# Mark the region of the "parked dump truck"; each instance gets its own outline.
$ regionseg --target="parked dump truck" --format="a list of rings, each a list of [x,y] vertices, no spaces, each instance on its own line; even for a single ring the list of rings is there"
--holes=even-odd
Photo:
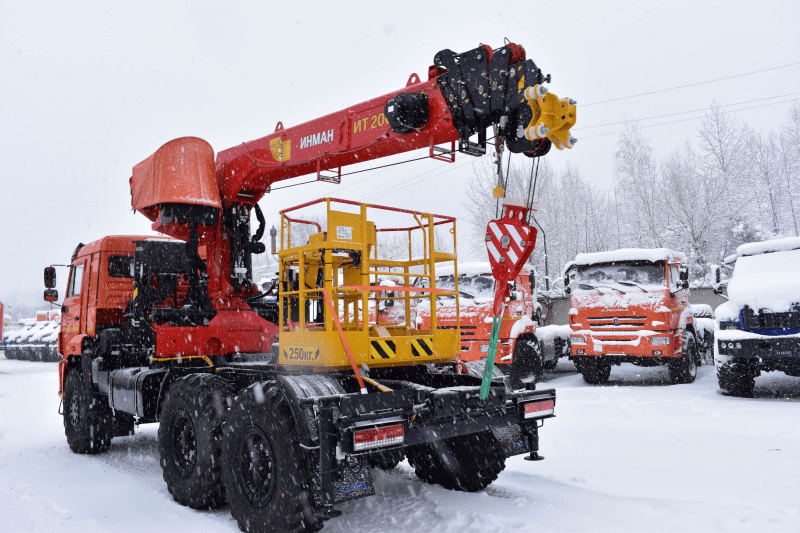
[[[458,292],[448,296],[440,296],[431,301],[422,301],[417,308],[416,319],[417,328],[427,329],[431,323],[431,305],[435,305],[437,319],[440,326],[454,328],[460,323],[461,339],[459,359],[465,362],[478,361],[488,356],[495,285],[490,262],[463,262],[454,267],[437,268],[437,286],[449,288],[454,291],[458,286]],[[536,297],[534,268],[526,265],[512,282],[510,289],[510,298],[504,310],[495,360],[498,369],[510,379],[512,388],[523,388],[524,384],[540,377],[544,368],[553,367],[557,359],[551,351],[550,359],[544,360],[535,332],[542,315],[542,308]]]
[[[792,237],[741,245],[734,256],[725,259],[727,263],[735,263],[733,274],[727,282],[727,293],[729,300],[716,308],[716,316],[719,326],[716,336],[715,362],[718,381],[721,389],[735,396],[752,396],[755,388],[755,378],[763,372],[779,371],[791,376],[800,376],[800,238]]]
[[[570,338],[572,360],[587,383],[598,384],[608,382],[612,365],[627,363],[648,367],[667,365],[672,383],[689,383],[694,381],[700,361],[689,297],[688,270],[684,253],[663,249],[622,249],[614,251],[580,254],[565,267],[564,280],[565,289],[570,295],[569,323],[573,331]]]
[[[471,155],[486,154],[487,128],[493,127],[495,148],[534,157],[574,146],[575,101],[557,98],[542,85],[545,77],[519,45],[511,43],[495,50],[485,45],[464,53],[438,52],[425,80],[413,73],[405,88],[289,129],[278,123],[274,134],[216,153],[207,142],[190,136],[170,141],[133,168],[130,186],[133,207],[153,222],[153,229],[172,238],[110,237],[76,248],[71,263],[59,342],[59,371],[66,437],[76,453],[102,453],[116,435],[129,435],[136,423],[160,422],[158,437],[160,460],[167,488],[177,502],[197,509],[227,504],[242,531],[314,531],[340,513],[333,505],[374,493],[369,465],[392,466],[406,455],[420,478],[454,490],[477,491],[495,480],[510,455],[523,454],[538,461],[538,432],[543,419],[554,416],[554,390],[508,390],[502,382],[456,374],[454,360],[460,349],[460,326],[442,328],[433,307],[429,329],[371,323],[369,304],[387,297],[409,310],[411,295],[432,299],[455,292],[435,286],[438,263],[455,262],[455,218],[411,210],[386,208],[327,198],[282,211],[279,247],[275,230],[273,251],[280,259],[277,294],[263,294],[252,280],[252,254],[264,253],[265,219],[258,204],[276,182],[312,173],[323,181],[339,183],[342,166],[425,148],[432,158],[453,162],[456,150]],[[388,230],[425,235],[424,258],[398,261],[378,260],[376,233]],[[304,224],[294,213],[322,202],[326,221],[304,243],[290,243],[291,224]],[[431,285],[421,291],[406,282],[390,296],[374,281],[392,266],[408,280],[413,266],[421,266]],[[435,228],[450,229],[454,244],[449,254],[434,248]],[[385,227],[373,216],[377,211],[407,218],[403,225]],[[56,300],[54,267],[45,270],[46,300]],[[502,210],[508,215],[526,211],[505,201]],[[258,218],[258,230],[251,234],[251,212]],[[529,253],[536,240],[523,243]]]

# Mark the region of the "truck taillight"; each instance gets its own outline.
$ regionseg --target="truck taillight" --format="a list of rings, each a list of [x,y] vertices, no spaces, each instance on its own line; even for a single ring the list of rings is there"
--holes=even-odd
[[[404,443],[404,428],[402,424],[399,425],[385,426],[355,431],[353,435],[354,451],[360,451],[375,448],[400,444]]]
[[[522,405],[524,418],[537,418],[552,415],[554,411],[554,400],[544,400],[546,401],[529,402]]]

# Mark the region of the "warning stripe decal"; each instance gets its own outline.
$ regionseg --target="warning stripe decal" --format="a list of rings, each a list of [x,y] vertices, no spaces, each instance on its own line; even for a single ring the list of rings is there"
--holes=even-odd
[[[372,359],[385,359],[394,358],[396,355],[396,347],[394,341],[374,340],[371,343],[370,353]]]
[[[411,344],[412,352],[413,356],[418,357],[423,355],[430,356],[433,354],[432,344],[432,338],[421,338],[419,339],[411,339]]]

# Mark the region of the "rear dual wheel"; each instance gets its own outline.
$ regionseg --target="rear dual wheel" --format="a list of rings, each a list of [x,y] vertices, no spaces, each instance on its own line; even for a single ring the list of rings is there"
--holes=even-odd
[[[278,531],[311,532],[320,530],[323,522],[314,515],[310,492],[310,477],[290,408],[279,387],[257,383],[243,391],[236,400],[223,426],[222,473],[232,516],[236,519],[241,530],[250,533],[262,533]]]
[[[413,446],[406,451],[409,462],[414,468],[417,476],[428,483],[440,485],[446,489],[469,492],[481,490],[496,480],[499,474],[505,468],[505,454],[491,431],[481,432]]]
[[[225,492],[222,484],[221,467],[222,433],[221,425],[228,412],[228,403],[234,393],[230,385],[220,377],[208,374],[194,374],[176,380],[170,387],[165,398],[160,418],[158,440],[163,477],[171,494],[176,502],[195,509],[205,509],[217,507],[225,503]]]

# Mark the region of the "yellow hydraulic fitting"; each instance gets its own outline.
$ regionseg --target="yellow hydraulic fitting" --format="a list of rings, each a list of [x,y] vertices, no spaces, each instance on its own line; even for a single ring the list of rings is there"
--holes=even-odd
[[[525,93],[525,97],[533,112],[533,117],[526,130],[526,137],[532,141],[538,139],[547,138],[560,150],[573,147],[578,140],[570,134],[570,129],[576,122],[576,101],[571,98],[564,98],[560,99],[540,83],[528,88]]]

